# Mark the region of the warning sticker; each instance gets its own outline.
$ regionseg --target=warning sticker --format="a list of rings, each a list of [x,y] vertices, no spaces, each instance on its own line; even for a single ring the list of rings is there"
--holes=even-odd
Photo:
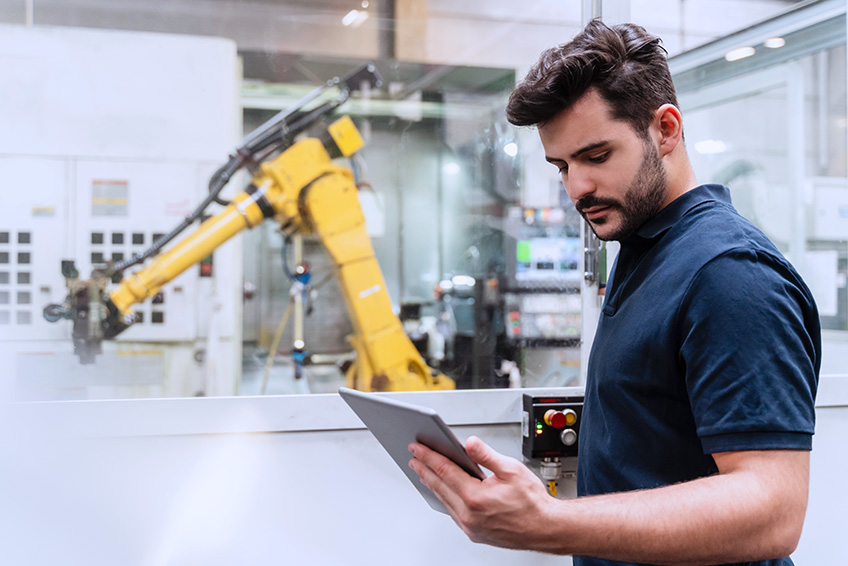
[[[124,180],[101,180],[95,179],[92,183],[92,216],[128,216],[128,181]]]

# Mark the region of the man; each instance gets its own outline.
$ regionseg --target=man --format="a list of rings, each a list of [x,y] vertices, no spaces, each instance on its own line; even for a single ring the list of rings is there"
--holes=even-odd
[[[504,547],[573,555],[576,566],[632,563],[789,565],[800,535],[806,508],[815,395],[820,363],[820,329],[813,297],[797,273],[760,231],[734,212],[726,187],[698,184],[683,144],[682,120],[663,49],[657,40],[635,24],[610,27],[594,20],[569,44],[548,50],[510,97],[507,115],[514,125],[537,125],[547,160],[559,169],[567,194],[600,239],[621,241],[590,358],[578,459],[578,498],[569,501],[549,497],[541,482],[520,462],[499,454],[474,437],[466,442],[470,457],[494,474],[483,481],[474,479],[440,455],[415,443],[410,465],[448,507],[454,520],[472,540]]]

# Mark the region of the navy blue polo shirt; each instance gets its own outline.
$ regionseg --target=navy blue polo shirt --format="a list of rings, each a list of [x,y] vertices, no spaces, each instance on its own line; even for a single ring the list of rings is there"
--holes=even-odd
[[[701,185],[679,197],[623,242],[612,273],[590,357],[579,444],[578,495],[587,495],[655,488],[718,473],[712,453],[757,449],[810,449],[814,430],[814,407],[821,353],[819,319],[814,299],[798,273],[761,231],[737,213],[730,203],[729,189],[719,185]],[[575,557],[575,566],[622,564],[603,560]],[[772,566],[793,564],[789,558],[755,564]]]

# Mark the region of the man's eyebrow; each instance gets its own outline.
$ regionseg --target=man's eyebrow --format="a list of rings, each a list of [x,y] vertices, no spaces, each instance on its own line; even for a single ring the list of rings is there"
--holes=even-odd
[[[579,149],[570,155],[569,159],[574,159],[580,156],[580,155],[591,151],[608,145],[610,142],[607,140],[603,140],[598,142],[590,144]],[[545,156],[546,161],[553,163],[563,163],[566,161],[563,159],[549,156]]]
[[[582,154],[605,146],[611,143],[607,140],[604,140],[588,145],[574,152],[570,157],[572,159],[576,158]]]

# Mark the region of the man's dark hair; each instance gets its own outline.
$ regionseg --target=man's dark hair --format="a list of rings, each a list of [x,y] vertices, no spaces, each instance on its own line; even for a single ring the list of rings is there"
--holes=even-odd
[[[677,106],[677,99],[667,62],[667,53],[660,43],[660,39],[651,35],[643,27],[633,24],[621,24],[610,27],[595,18],[571,42],[542,52],[539,60],[512,92],[506,109],[508,121],[517,126],[543,125],[575,102],[591,88],[595,88],[611,108],[612,118],[628,122],[639,134],[646,134],[656,109],[667,103]]]

